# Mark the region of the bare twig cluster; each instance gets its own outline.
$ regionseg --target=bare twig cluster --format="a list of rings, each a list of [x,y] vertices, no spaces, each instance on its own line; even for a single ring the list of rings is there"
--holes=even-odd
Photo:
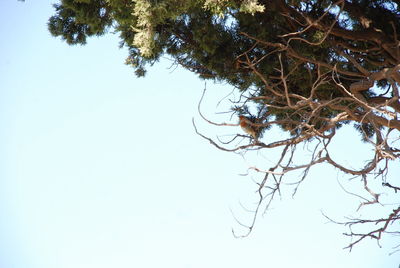
[[[284,179],[284,175],[295,170],[301,170],[302,174],[297,186],[305,179],[311,167],[323,163],[331,165],[345,174],[360,177],[360,186],[370,198],[362,198],[359,209],[365,205],[381,204],[380,197],[368,184],[370,178],[381,178],[383,189],[395,194],[400,190],[400,182],[389,183],[387,176],[389,163],[400,159],[400,108],[399,95],[400,75],[400,43],[393,23],[393,33],[386,33],[369,26],[369,22],[347,1],[339,0],[319,18],[312,18],[285,4],[280,7],[282,15],[286,17],[289,26],[293,27],[293,32],[281,36],[274,42],[263,40],[243,32],[242,35],[252,42],[252,46],[236,58],[237,68],[251,73],[259,81],[254,90],[243,93],[235,103],[234,113],[245,112],[250,104],[260,108],[253,125],[261,131],[277,125],[289,134],[289,138],[265,142],[248,137],[248,143],[235,146],[233,140],[244,135],[238,134],[229,142],[216,141],[196,131],[201,136],[219,149],[231,152],[238,152],[250,150],[267,150],[273,148],[281,148],[280,156],[274,165],[265,169],[258,167],[249,168],[264,175],[258,185],[258,202],[251,222],[247,227],[246,237],[252,231],[259,213],[267,210],[274,199],[280,192]],[[330,153],[330,146],[340,125],[354,123],[361,132],[365,141],[372,146],[374,153],[362,169],[354,169],[338,162]],[[351,249],[356,244],[368,237],[379,241],[384,233],[394,233],[388,229],[395,224],[400,225],[400,207],[395,206],[387,217],[376,219],[367,219],[351,218],[344,222],[333,221],[349,227],[349,231],[346,235],[354,238],[347,248]],[[331,46],[330,62],[303,54],[298,48],[300,44],[318,48],[322,44]],[[359,19],[365,28],[363,31],[350,31],[336,26],[343,11]],[[294,154],[299,144],[312,144],[313,148],[310,158],[305,162],[298,162]],[[267,74],[262,72],[260,67],[264,61],[275,62],[273,70]],[[360,225],[372,225],[371,231],[359,233],[353,229]],[[212,122],[202,115],[199,107],[200,115],[210,123],[221,126],[232,126],[232,124]],[[377,83],[384,83],[386,87],[376,87]],[[297,77],[297,73],[303,73],[305,77]],[[315,40],[316,32],[322,34]],[[300,85],[299,79],[304,80]]]

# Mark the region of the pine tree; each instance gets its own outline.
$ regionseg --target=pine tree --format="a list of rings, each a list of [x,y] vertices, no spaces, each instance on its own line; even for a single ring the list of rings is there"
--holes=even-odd
[[[286,140],[250,143],[238,149],[283,147],[282,156],[292,157],[289,148],[316,139],[320,142],[311,161],[306,165],[295,165],[290,160],[285,167],[279,162],[265,177],[278,170],[283,174],[291,170],[306,168],[306,173],[311,166],[324,162],[330,164],[345,173],[362,178],[363,186],[373,197],[373,203],[379,203],[378,195],[373,194],[367,186],[367,175],[381,176],[383,185],[387,190],[398,190],[396,183],[389,184],[385,175],[390,161],[399,159],[400,107],[398,87],[400,83],[400,0],[340,0],[336,1],[264,0],[62,0],[55,6],[55,15],[50,18],[48,26],[53,36],[60,36],[69,44],[85,44],[87,37],[104,34],[111,31],[118,33],[121,39],[121,46],[127,48],[129,52],[126,63],[132,66],[139,77],[145,75],[146,66],[153,64],[163,55],[168,55],[185,68],[197,74],[202,78],[226,82],[241,91],[242,97],[231,111],[238,116],[246,116],[257,123],[257,136],[260,136],[272,126],[277,126],[290,135]],[[344,166],[333,160],[328,152],[328,145],[338,129],[345,124],[353,124],[363,140],[372,145],[376,155],[359,171]],[[386,220],[373,223],[390,223],[400,219],[400,206]],[[383,229],[361,236],[380,239]],[[257,115],[249,114],[249,104],[258,111]],[[278,189],[280,185],[271,185],[270,189]]]

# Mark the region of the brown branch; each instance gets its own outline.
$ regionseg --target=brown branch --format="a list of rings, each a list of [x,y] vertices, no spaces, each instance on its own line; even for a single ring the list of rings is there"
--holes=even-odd
[[[394,189],[395,193],[397,193],[398,189],[400,192],[400,187],[394,186],[393,186],[390,184],[386,182],[383,182],[382,185],[383,186],[389,187],[393,189]]]
[[[397,207],[399,208],[393,210],[391,214],[386,218],[379,219],[375,220],[369,220],[355,219],[351,221],[343,223],[340,224],[342,224],[350,226],[368,223],[372,223],[376,225],[383,222],[383,226],[382,226],[367,233],[355,233],[351,231],[349,232],[351,233],[345,233],[345,235],[352,237],[358,237],[355,241],[350,243],[346,248],[347,248],[351,251],[354,245],[355,245],[360,242],[364,239],[368,237],[374,239],[378,241],[381,239],[383,233],[385,233],[390,223],[394,223],[396,221],[400,220],[400,207]]]
[[[368,198],[353,194],[361,200],[358,210],[365,205],[379,204],[380,194],[368,184],[370,178],[381,176],[385,182],[389,160],[400,159],[400,150],[393,141],[389,146],[389,137],[400,130],[399,112],[400,108],[398,86],[400,82],[400,63],[392,64],[394,57],[386,55],[391,49],[385,34],[369,27],[361,31],[351,31],[344,29],[337,23],[339,14],[333,20],[326,10],[321,17],[315,18],[304,16],[287,5],[285,1],[277,0],[273,2],[293,25],[301,26],[295,31],[280,36],[279,42],[272,42],[255,37],[243,32],[239,34],[249,39],[251,44],[234,60],[240,67],[252,75],[258,88],[241,92],[239,99],[232,102],[236,105],[232,113],[257,107],[259,112],[255,121],[250,124],[260,129],[278,126],[288,130],[289,138],[276,140],[269,137],[268,142],[257,140],[248,144],[229,147],[233,142],[244,135],[237,134],[227,142],[211,139],[198,132],[193,120],[193,125],[197,134],[208,141],[217,148],[224,151],[242,153],[252,150],[257,151],[280,147],[281,153],[270,167],[264,168],[249,164],[246,175],[252,172],[262,173],[263,177],[257,184],[258,201],[252,210],[254,214],[249,224],[238,223],[247,230],[243,236],[248,236],[254,228],[258,214],[263,210],[265,214],[272,202],[280,193],[282,186],[294,188],[294,194],[309,172],[310,168],[318,164],[326,164],[336,168],[343,174],[363,178],[358,186],[369,194]],[[360,168],[352,168],[336,161],[330,154],[329,144],[335,138],[338,125],[350,121],[367,125],[371,130],[372,134],[363,129],[365,138],[374,151],[373,157],[365,159],[365,165]],[[347,247],[351,248],[368,236],[379,240],[388,227],[389,223],[399,220],[400,207],[386,218],[375,220],[356,220],[344,223],[351,227],[362,223],[383,225],[377,229],[364,233],[350,232],[349,236],[358,238]],[[293,40],[298,40],[312,46],[323,44],[334,44],[335,51],[331,61],[325,61],[302,53],[299,49],[295,49]],[[391,84],[390,91],[379,96],[371,97],[375,81],[386,80]],[[299,144],[313,144],[312,156],[306,160],[295,153]],[[325,32],[322,39],[316,43],[305,39],[308,33],[316,30]],[[296,170],[303,172],[296,181],[288,183],[285,179],[288,173]],[[217,126],[237,126],[237,124],[215,123],[204,117],[201,113],[200,104],[204,96],[204,91],[198,107],[200,115],[205,121]],[[369,67],[366,57],[373,52],[371,59],[385,65],[377,69]],[[274,59],[270,74],[266,73],[259,67]],[[306,82],[299,84],[305,88],[298,89],[295,79],[301,79]],[[337,1],[337,5],[342,4],[341,8],[346,8],[347,1]],[[400,189],[388,184],[382,184],[396,191]],[[361,43],[367,43],[366,48],[357,46]],[[299,78],[298,73],[306,75]]]

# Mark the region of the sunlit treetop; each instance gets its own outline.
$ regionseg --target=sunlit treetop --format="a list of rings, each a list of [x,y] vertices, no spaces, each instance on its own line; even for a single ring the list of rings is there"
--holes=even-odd
[[[290,93],[308,98],[311,93],[312,84],[319,79],[324,79],[312,93],[314,98],[321,100],[349,97],[342,87],[356,94],[360,94],[370,102],[381,103],[394,94],[390,89],[384,96],[391,82],[379,71],[397,66],[399,57],[397,39],[400,30],[398,1],[261,1],[251,0],[239,1],[217,0],[161,0],[157,1],[141,0],[64,0],[54,5],[56,13],[49,21],[50,32],[56,36],[60,36],[70,44],[85,44],[87,37],[113,31],[121,36],[121,45],[129,48],[129,56],[125,62],[134,67],[138,76],[145,75],[145,65],[155,63],[161,55],[169,55],[181,65],[205,78],[225,81],[242,90],[256,89],[252,96],[259,102],[266,102],[265,95],[269,87],[277,88],[278,92],[283,92],[283,84],[275,84],[281,80],[282,73],[291,78],[286,80],[285,85]],[[296,133],[300,132],[300,127],[293,131],[292,118],[296,123],[303,116],[298,113],[292,115],[282,127]],[[343,110],[327,106],[318,113],[324,118],[335,116]],[[370,138],[374,132],[374,127],[365,122],[357,125]],[[270,113],[279,118],[286,117],[287,111],[270,107]],[[318,129],[327,123],[314,117],[314,124]],[[348,121],[342,119],[337,122],[337,126]],[[353,105],[343,100],[340,105]],[[354,82],[366,82],[364,86],[358,85]],[[302,100],[293,96],[293,102]],[[281,105],[275,97],[274,104]],[[392,106],[399,106],[396,101]]]
[[[287,171],[322,163],[328,163],[345,173],[366,178],[368,174],[381,175],[384,183],[389,161],[398,160],[400,156],[398,140],[400,129],[400,108],[398,87],[400,83],[400,0],[349,0],[327,1],[270,0],[63,0],[55,6],[55,15],[50,18],[48,26],[51,33],[62,38],[69,44],[85,44],[88,37],[112,32],[119,34],[121,41],[120,46],[128,48],[129,54],[126,63],[132,66],[138,76],[144,76],[146,65],[153,65],[163,55],[167,55],[178,64],[205,79],[227,82],[241,93],[240,97],[232,106],[232,114],[248,118],[245,130],[251,130],[247,145],[226,149],[230,142],[221,144],[210,140],[218,148],[230,151],[283,147],[283,156],[290,155],[288,148],[304,142],[319,141],[313,159],[306,165],[295,166],[291,160],[287,165],[278,164],[270,170],[279,170],[284,175]],[[337,130],[344,124],[352,124],[359,133],[350,138],[362,139],[372,146],[375,156],[365,161],[366,165],[360,169],[346,168],[332,159],[328,147]],[[288,139],[264,142],[261,138],[271,126],[278,126],[288,134]]]

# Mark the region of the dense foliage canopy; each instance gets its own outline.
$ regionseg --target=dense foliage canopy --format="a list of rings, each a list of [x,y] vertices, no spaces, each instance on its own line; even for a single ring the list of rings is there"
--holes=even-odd
[[[398,87],[400,82],[400,0],[341,0],[335,1],[263,0],[63,0],[55,6],[55,15],[49,19],[49,30],[55,36],[60,36],[69,44],[84,44],[88,36],[101,35],[111,31],[120,34],[121,46],[128,47],[129,53],[126,63],[134,67],[138,76],[145,75],[146,65],[155,63],[162,55],[169,55],[180,65],[204,78],[227,82],[242,93],[232,109],[233,114],[245,116],[258,134],[248,138],[248,144],[232,148],[203,136],[220,149],[231,151],[282,147],[282,156],[274,167],[264,171],[265,177],[260,183],[260,205],[266,196],[272,198],[278,190],[283,175],[292,170],[305,169],[305,175],[311,166],[320,163],[328,163],[347,174],[360,176],[362,188],[370,194],[371,199],[363,204],[379,203],[379,195],[368,187],[368,175],[381,176],[383,188],[388,191],[397,193],[399,181],[389,182],[386,176],[389,162],[399,160],[400,148],[398,141],[400,130],[400,108]],[[353,124],[367,143],[371,145],[375,153],[363,168],[357,170],[341,165],[330,156],[328,146],[337,131],[343,124]],[[383,224],[378,228],[366,233],[349,233],[357,238],[356,243],[367,237],[379,239],[391,223],[400,220],[400,207],[395,207],[386,219],[370,220],[374,224]],[[317,141],[312,158],[308,163],[296,165],[292,162],[293,150],[297,144]],[[267,144],[258,138],[273,125],[278,126],[289,134],[287,139],[274,141]],[[354,218],[349,224],[354,225],[364,222]],[[273,177],[272,184],[267,186],[267,177]],[[283,164],[285,157],[290,159]]]

